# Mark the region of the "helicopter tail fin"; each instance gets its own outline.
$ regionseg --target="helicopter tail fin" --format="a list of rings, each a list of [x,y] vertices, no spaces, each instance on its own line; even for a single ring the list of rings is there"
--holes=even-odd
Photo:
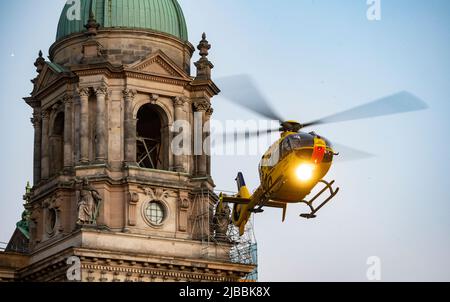
[[[251,196],[251,195],[246,185],[243,174],[240,172],[239,172],[236,179],[238,190],[238,196],[242,198],[250,198]]]

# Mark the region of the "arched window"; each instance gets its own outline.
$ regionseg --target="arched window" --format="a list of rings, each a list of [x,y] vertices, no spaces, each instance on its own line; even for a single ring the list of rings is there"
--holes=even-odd
[[[57,174],[63,169],[64,165],[64,121],[65,117],[63,112],[59,112],[53,121],[49,142],[50,148],[50,173],[52,176]]]
[[[137,116],[137,127],[136,131],[137,139],[136,151],[137,149],[136,159],[139,167],[152,169],[165,170],[169,170],[168,155],[169,128],[167,124],[167,117],[164,111],[159,106],[150,104],[146,104],[139,109]]]

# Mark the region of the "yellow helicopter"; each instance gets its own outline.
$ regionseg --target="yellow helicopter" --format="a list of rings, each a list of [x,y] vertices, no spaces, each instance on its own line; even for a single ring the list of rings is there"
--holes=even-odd
[[[337,195],[339,188],[333,188],[335,181],[328,182],[323,179],[331,168],[334,158],[338,155],[329,140],[313,132],[307,133],[300,130],[316,125],[389,115],[426,109],[427,105],[421,100],[410,93],[403,91],[354,108],[349,110],[304,124],[293,121],[280,122],[281,127],[264,131],[245,132],[247,138],[280,131],[280,138],[264,153],[259,166],[260,184],[256,190],[251,194],[245,183],[243,175],[240,171],[236,179],[238,190],[237,195],[229,196],[222,193],[219,196],[219,207],[228,202],[234,204],[232,215],[232,222],[238,228],[242,237],[245,231],[245,227],[253,213],[262,213],[264,207],[278,208],[283,210],[282,221],[285,221],[288,204],[303,203],[309,207],[310,212],[299,216],[308,219],[315,218],[318,211]],[[270,119],[279,121],[283,120],[271,109],[269,104],[256,87],[250,77],[245,75],[240,75],[221,79],[219,83],[224,97],[242,106]],[[354,159],[365,158],[370,154],[349,148],[341,147],[349,152]],[[309,200],[304,200],[319,183],[324,187]],[[317,206],[314,205],[321,195],[328,192],[328,196]]]

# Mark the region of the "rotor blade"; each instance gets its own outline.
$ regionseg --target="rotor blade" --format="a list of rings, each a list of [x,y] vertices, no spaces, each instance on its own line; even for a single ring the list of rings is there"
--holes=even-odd
[[[230,139],[231,136],[235,141],[248,140],[249,140],[253,138],[265,135],[268,135],[277,132],[281,131],[280,130],[279,128],[273,128],[275,129],[259,130],[248,131],[236,132],[238,131],[233,132],[213,133],[212,134],[212,138],[222,137],[224,143],[225,142]]]
[[[237,75],[221,78],[215,81],[221,90],[221,94],[226,98],[234,103],[250,110],[272,120],[283,121],[282,117],[275,112],[269,104],[269,103],[256,86],[251,78],[247,75]]]
[[[327,117],[304,124],[303,127],[308,127],[316,125],[332,123],[355,120],[377,117],[409,112],[427,109],[428,107],[426,103],[422,100],[410,93],[405,91],[404,91],[374,101],[337,114],[331,115]]]
[[[344,145],[338,144],[333,143],[333,148],[336,153],[337,151],[339,155],[338,155],[334,157],[337,162],[345,162],[359,160],[375,157],[375,155],[360,150],[354,149],[350,147]]]

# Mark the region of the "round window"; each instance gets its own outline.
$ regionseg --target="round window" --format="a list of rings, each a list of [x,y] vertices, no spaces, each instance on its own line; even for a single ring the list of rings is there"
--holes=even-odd
[[[155,201],[152,201],[147,204],[144,210],[145,217],[148,221],[149,223],[153,225],[158,226],[162,225],[166,217],[166,210],[164,206],[164,205],[159,202]]]

